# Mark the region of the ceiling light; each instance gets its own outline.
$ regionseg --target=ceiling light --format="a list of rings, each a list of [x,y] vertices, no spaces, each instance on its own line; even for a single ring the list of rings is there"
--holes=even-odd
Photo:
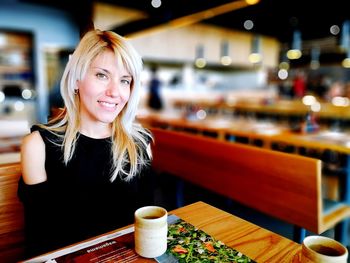
[[[220,60],[222,65],[227,66],[231,64],[232,62],[232,60],[230,56],[229,55],[229,42],[227,41],[222,41],[220,48],[220,51],[221,55]]]
[[[315,70],[319,68],[320,66],[320,62],[318,61],[311,61],[310,64],[310,68],[313,70]]]
[[[294,60],[292,59],[298,59],[302,56],[301,47],[301,35],[300,31],[296,30],[293,33],[293,37],[291,49],[289,51],[288,49],[287,55],[288,59]]]
[[[320,48],[318,47],[313,47],[311,50],[311,55],[310,68],[314,70],[319,68],[320,64],[319,60],[320,52]]]
[[[251,48],[251,52],[249,56],[249,61],[254,64],[259,63],[260,63],[262,59],[261,50],[261,37],[257,35],[255,35],[252,37]]]
[[[228,56],[222,56],[220,60],[222,65],[227,66],[231,64],[232,62],[232,58]]]
[[[290,66],[288,62],[286,61],[284,61],[280,63],[279,66],[280,69],[289,70]]]
[[[195,63],[196,67],[200,68],[204,68],[206,65],[206,60],[203,58],[197,58],[195,61]]]
[[[160,7],[162,3],[161,4],[161,0],[152,0],[151,3],[152,7],[157,8],[159,8]]]
[[[330,28],[330,33],[334,35],[338,35],[340,31],[340,29],[338,25],[332,25]]]
[[[196,49],[196,53],[195,64],[198,68],[202,68],[206,66],[206,59],[204,57],[204,46],[200,44],[201,45],[197,45]]]
[[[345,58],[342,62],[342,66],[345,68],[350,68],[350,58]]]
[[[254,25],[253,21],[251,20],[246,20],[243,25],[246,30],[250,30],[253,29]]]
[[[262,58],[260,54],[256,53],[251,53],[249,56],[249,61],[254,64],[256,64],[260,62],[261,62]]]
[[[294,60],[292,59],[298,59],[300,58],[302,54],[300,50],[290,49],[292,50],[288,50],[287,55],[288,59]]]
[[[342,66],[345,68],[350,68],[350,46],[347,46],[346,49],[347,53],[346,51],[346,57],[342,62]]]
[[[288,78],[288,71],[285,69],[280,69],[278,72],[278,77],[282,80],[284,80]]]
[[[23,99],[30,99],[32,96],[32,91],[29,89],[24,89],[21,94]]]
[[[350,28],[350,24],[349,20],[348,20],[343,23],[342,28],[340,39],[340,48],[344,50],[345,52],[349,47],[349,42]]]

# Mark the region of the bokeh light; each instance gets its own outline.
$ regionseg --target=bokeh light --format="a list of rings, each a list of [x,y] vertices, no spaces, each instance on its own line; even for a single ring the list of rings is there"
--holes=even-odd
[[[243,25],[246,30],[250,30],[253,29],[254,25],[253,21],[251,20],[246,20]]]
[[[29,100],[28,99],[32,98],[32,91],[29,89],[25,89],[22,91],[22,95],[23,99]]]
[[[1,90],[0,92],[0,103],[4,101],[5,99],[5,95]]]
[[[151,3],[152,7],[157,8],[159,8],[160,7],[162,3],[161,4],[161,0],[152,0]]]
[[[278,71],[278,75],[279,79],[284,80],[288,78],[288,71],[285,69],[281,69]]]
[[[330,33],[334,35],[338,35],[340,33],[340,29],[338,25],[332,25],[330,28]]]
[[[14,107],[16,111],[23,111],[24,109],[24,103],[21,101],[17,101],[14,103]]]

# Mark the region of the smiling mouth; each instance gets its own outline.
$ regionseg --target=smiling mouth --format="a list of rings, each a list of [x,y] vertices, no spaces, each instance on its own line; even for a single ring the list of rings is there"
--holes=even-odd
[[[98,101],[98,103],[99,103],[105,107],[112,108],[116,107],[118,105],[115,103],[111,103],[103,101]]]

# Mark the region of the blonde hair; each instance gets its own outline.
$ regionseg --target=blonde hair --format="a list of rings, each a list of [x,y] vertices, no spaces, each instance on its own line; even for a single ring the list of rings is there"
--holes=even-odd
[[[93,30],[88,32],[84,35],[76,49],[68,61],[61,80],[61,94],[65,104],[63,112],[49,123],[45,128],[57,135],[62,137],[62,145],[65,165],[70,161],[74,153],[80,125],[79,106],[79,96],[75,94],[76,82],[83,79],[92,61],[100,54],[107,49],[111,50],[116,54],[117,61],[121,61],[132,77],[131,90],[130,97],[127,104],[119,114],[112,124],[112,145],[111,149],[113,158],[113,162],[111,174],[111,181],[114,181],[120,174],[125,180],[129,180],[136,175],[140,168],[148,163],[152,158],[151,154],[147,149],[149,141],[152,138],[149,132],[134,122],[140,97],[140,75],[142,68],[142,59],[132,46],[122,37],[115,33],[110,31]]]

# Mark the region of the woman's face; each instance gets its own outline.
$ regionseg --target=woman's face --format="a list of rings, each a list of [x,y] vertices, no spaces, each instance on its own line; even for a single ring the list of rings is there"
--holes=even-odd
[[[91,128],[97,125],[104,125],[112,123],[125,106],[130,96],[132,77],[130,73],[123,66],[118,64],[114,53],[110,50],[106,50],[95,58],[92,62],[83,79],[78,81],[78,85],[80,100],[80,113],[82,126]]]

